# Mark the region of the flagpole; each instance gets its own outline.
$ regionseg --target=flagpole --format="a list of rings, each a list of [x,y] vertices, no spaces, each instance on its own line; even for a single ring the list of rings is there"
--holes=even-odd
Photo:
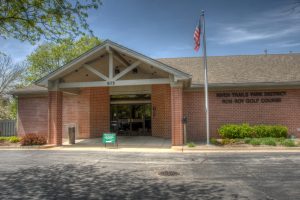
[[[203,57],[204,75],[204,80],[205,98],[205,104],[206,122],[206,128],[207,140],[207,144],[208,146],[210,142],[209,139],[209,111],[208,94],[208,81],[207,64],[206,46],[206,40],[205,25],[205,21],[204,10],[202,10],[201,13],[201,17],[203,29]]]

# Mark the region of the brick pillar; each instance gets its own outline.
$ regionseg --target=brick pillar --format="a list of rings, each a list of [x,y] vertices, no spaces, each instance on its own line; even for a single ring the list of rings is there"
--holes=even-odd
[[[48,94],[49,102],[48,100],[49,106],[49,114],[48,121],[49,119],[48,128],[48,143],[58,145],[62,145],[62,102],[62,92],[60,91],[49,91]]]
[[[175,146],[182,145],[183,143],[183,126],[182,122],[183,114],[183,93],[182,86],[171,86],[171,117],[172,137],[172,145]]]

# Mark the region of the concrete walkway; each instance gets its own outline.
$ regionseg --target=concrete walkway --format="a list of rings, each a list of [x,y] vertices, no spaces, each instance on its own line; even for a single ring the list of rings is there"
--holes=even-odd
[[[151,148],[170,149],[171,147],[171,140],[158,137],[146,136],[118,136],[118,147],[123,148]],[[94,138],[90,139],[80,139],[76,140],[76,143],[72,145],[68,144],[68,140],[64,140],[63,145],[63,147],[72,147],[70,148],[85,147],[91,148],[102,147],[103,149],[104,145],[103,146],[102,142],[101,138]],[[107,147],[116,147],[112,144],[108,144]]]

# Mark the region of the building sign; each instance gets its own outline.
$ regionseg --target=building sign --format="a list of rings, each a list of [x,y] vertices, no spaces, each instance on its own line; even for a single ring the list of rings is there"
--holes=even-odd
[[[275,91],[262,92],[255,91],[251,92],[228,92],[216,93],[216,97],[221,99],[222,103],[227,104],[243,104],[248,103],[246,104],[265,103],[279,103],[282,101],[282,97],[286,95],[286,91],[279,91],[273,92]]]
[[[116,134],[114,133],[104,133],[102,137],[102,143],[105,144],[115,144],[116,142]]]

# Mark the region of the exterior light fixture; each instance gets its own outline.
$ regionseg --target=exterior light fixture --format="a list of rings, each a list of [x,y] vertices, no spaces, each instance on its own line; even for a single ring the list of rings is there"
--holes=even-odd
[[[138,69],[136,68],[132,70],[133,74],[137,74],[138,73]]]
[[[115,74],[119,74],[120,72],[119,68],[118,67],[117,65],[115,69]]]

